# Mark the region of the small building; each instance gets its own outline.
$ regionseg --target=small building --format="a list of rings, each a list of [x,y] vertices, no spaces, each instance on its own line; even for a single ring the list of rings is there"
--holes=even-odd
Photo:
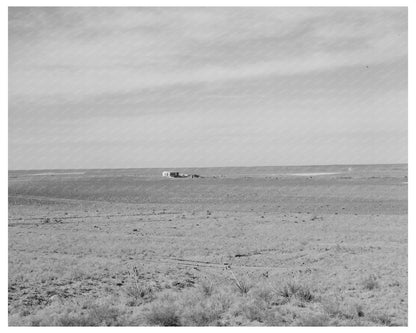
[[[163,177],[174,178],[203,178],[199,175],[195,174],[186,174],[174,171],[163,171],[162,174]]]
[[[163,177],[176,178],[180,176],[179,172],[168,171],[164,171],[162,174]]]

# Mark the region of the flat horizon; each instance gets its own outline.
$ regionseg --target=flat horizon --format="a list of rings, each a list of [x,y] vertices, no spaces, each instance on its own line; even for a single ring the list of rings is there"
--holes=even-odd
[[[64,170],[123,170],[146,169],[201,169],[224,168],[261,168],[284,167],[316,167],[349,166],[373,166],[371,165],[380,166],[387,166],[408,165],[408,163],[385,163],[361,164],[358,163],[354,164],[322,164],[300,165],[270,165],[242,166],[217,166],[201,167],[197,166],[177,167],[131,167],[109,168],[67,168],[69,169],[61,168],[33,169],[8,169],[9,172],[22,171],[41,171]]]

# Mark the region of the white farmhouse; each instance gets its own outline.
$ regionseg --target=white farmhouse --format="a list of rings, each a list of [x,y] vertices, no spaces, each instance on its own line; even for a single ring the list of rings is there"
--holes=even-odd
[[[179,177],[179,172],[168,171],[164,171],[162,174],[163,178],[164,177],[174,178]]]

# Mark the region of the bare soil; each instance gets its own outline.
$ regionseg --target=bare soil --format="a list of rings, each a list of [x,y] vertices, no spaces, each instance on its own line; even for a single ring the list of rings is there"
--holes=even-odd
[[[138,170],[31,171],[9,172],[9,325],[161,325],[165,323],[185,325],[407,325],[408,298],[407,245],[407,165],[388,166],[360,166],[348,171],[348,167],[203,169],[179,171],[202,174],[206,178],[182,179],[166,179],[161,177],[161,170]],[[181,302],[185,315],[164,322],[156,312],[156,304],[180,304],[171,302]],[[295,296],[285,295],[284,289],[289,283],[307,288],[313,297]],[[208,283],[215,285],[217,295],[189,300]],[[279,299],[261,305],[255,290],[266,289]],[[248,280],[253,290],[241,296],[234,287]],[[217,311],[210,316],[196,316],[185,311],[189,307],[201,306],[204,314]],[[214,296],[231,304],[208,307]],[[146,290],[136,295],[138,284]]]

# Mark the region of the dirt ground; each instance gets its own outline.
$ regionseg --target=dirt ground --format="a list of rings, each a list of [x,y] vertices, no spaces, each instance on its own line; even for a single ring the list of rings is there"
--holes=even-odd
[[[160,324],[157,320],[144,314],[156,311],[150,305],[163,302],[162,297],[167,291],[176,295],[190,293],[208,282],[225,290],[246,280],[259,288],[268,287],[287,300],[257,306],[258,315],[246,303],[258,300],[250,293],[232,298],[241,307],[230,305],[223,312],[198,323],[210,325],[407,325],[408,302],[407,253],[407,165],[343,167],[206,169],[190,170],[207,177],[196,179],[167,179],[161,177],[161,170],[121,170],[33,171],[9,172],[9,277],[9,325],[71,325],[62,319],[83,316],[89,305],[106,304],[125,319],[112,322],[100,320],[91,324],[147,325]],[[313,297],[291,298],[282,291],[283,285],[294,284],[307,288]],[[138,284],[144,282],[153,295],[147,299],[144,293],[140,294],[138,302],[132,302],[130,289]],[[280,320],[263,317],[265,312],[272,314],[279,313]],[[190,315],[178,323],[197,323]],[[110,310],[103,317],[117,317]]]

